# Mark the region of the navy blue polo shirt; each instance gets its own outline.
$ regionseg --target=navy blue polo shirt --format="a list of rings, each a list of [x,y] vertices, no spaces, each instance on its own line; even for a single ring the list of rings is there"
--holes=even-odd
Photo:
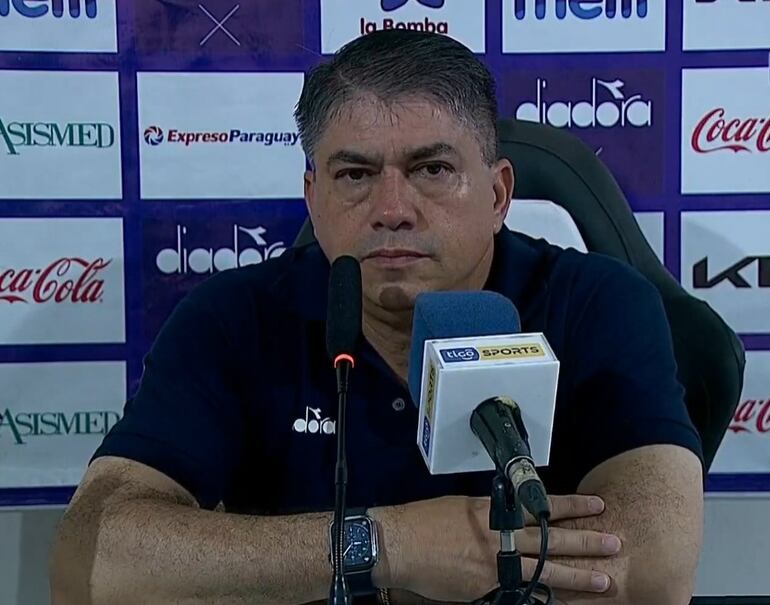
[[[221,500],[231,513],[286,514],[333,509],[337,403],[335,376],[325,353],[326,294],[329,264],[317,243],[294,249],[265,263],[220,272],[199,286],[177,306],[146,356],[140,387],[93,457],[120,456],[138,461],[160,470],[190,491],[204,508],[214,508]],[[523,331],[544,333],[561,363],[550,464],[540,471],[549,493],[574,493],[581,479],[599,463],[625,451],[645,445],[664,443],[680,445],[702,457],[700,440],[688,416],[676,372],[669,329],[658,291],[633,268],[607,256],[565,250],[505,229],[496,238],[492,268],[485,288],[507,295],[520,312]],[[430,476],[416,445],[417,412],[406,387],[366,341],[353,371],[347,412],[348,506],[390,505],[447,495],[489,495],[492,472]]]

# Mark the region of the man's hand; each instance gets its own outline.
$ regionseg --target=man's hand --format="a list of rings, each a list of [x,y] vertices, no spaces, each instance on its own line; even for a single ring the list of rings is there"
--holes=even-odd
[[[497,586],[496,555],[500,548],[499,533],[489,529],[489,498],[472,498],[460,496],[449,496],[386,509],[371,509],[370,513],[382,526],[387,569],[376,580],[383,584],[415,593],[433,601],[468,602],[481,597]],[[607,557],[619,552],[621,542],[614,536],[594,531],[553,528],[549,534],[549,556]],[[602,574],[596,575],[592,571],[549,562],[545,566],[541,580],[552,587],[578,591],[601,592],[609,586],[609,579]],[[552,521],[590,517],[601,514],[605,503],[592,495],[551,496]],[[525,579],[530,579],[534,571],[540,547],[540,531],[531,517],[525,522],[532,526],[516,532],[516,548],[523,554],[522,565]],[[601,584],[595,581],[601,576]]]

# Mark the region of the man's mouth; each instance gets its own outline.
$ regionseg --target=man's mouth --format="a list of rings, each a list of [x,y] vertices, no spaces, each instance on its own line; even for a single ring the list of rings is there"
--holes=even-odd
[[[393,248],[384,248],[371,252],[364,257],[364,261],[369,261],[379,266],[392,268],[404,266],[428,258],[428,255],[414,250]]]

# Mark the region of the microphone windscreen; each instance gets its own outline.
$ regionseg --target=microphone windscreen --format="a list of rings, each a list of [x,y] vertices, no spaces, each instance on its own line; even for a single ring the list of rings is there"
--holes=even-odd
[[[418,295],[415,303],[409,364],[409,389],[413,402],[419,406],[424,346],[426,340],[498,335],[519,333],[521,329],[519,315],[513,303],[499,292],[483,291],[466,291],[427,292]]]
[[[354,257],[345,255],[337,258],[332,264],[329,277],[327,316],[326,327],[326,342],[327,352],[333,362],[341,353],[353,355],[356,351],[362,330],[362,284],[360,264]]]

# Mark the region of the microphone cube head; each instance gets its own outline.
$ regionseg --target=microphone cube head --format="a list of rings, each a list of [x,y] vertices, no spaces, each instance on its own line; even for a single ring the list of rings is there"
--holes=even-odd
[[[494,470],[495,465],[479,438],[473,432],[470,421],[472,413],[480,403],[488,399],[506,397],[515,401],[519,407],[509,417],[518,425],[519,416],[526,429],[532,458],[537,466],[548,465],[558,382],[559,364],[543,334],[523,334],[519,333],[483,337],[429,340],[425,344],[425,355],[419,392],[419,409],[417,433],[417,443],[431,475]]]

